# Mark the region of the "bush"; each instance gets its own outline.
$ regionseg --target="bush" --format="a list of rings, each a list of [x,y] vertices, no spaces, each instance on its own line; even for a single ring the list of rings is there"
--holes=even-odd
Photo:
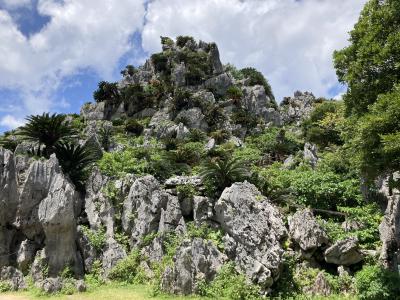
[[[126,132],[131,133],[137,136],[141,135],[144,129],[144,127],[135,119],[129,119],[125,124],[125,130]]]
[[[118,90],[117,83],[110,83],[105,81],[101,81],[98,85],[98,89],[93,93],[93,97],[96,102],[110,101],[111,102],[119,102],[120,98],[119,92]]]
[[[176,39],[176,45],[181,48],[185,46],[188,41],[190,41],[195,44],[196,43],[193,37],[189,36],[178,36]]]
[[[142,260],[139,250],[133,250],[127,257],[121,261],[117,263],[117,264],[110,272],[108,276],[109,279],[117,281],[131,284],[136,283],[144,283],[144,277],[142,272],[139,267]]]
[[[237,300],[241,300],[245,299],[247,300],[256,299],[260,299],[260,289],[258,286],[250,284],[247,280],[245,276],[237,273],[235,266],[231,263],[227,263],[229,264],[224,265],[218,273],[213,281],[209,285],[205,282],[201,283],[199,289],[199,293],[200,295],[212,298],[219,299],[223,298]]]
[[[253,128],[257,126],[258,120],[256,116],[248,111],[244,109],[240,108],[241,109],[236,109],[233,113],[231,119],[234,124],[239,124],[244,126],[248,128]]]
[[[249,79],[249,85],[262,85],[264,88],[267,96],[273,101],[275,100],[271,87],[268,82],[262,74],[262,73],[253,68],[245,68],[240,70],[244,77]]]
[[[157,72],[166,72],[170,71],[170,68],[168,64],[168,56],[163,52],[159,53],[156,53],[151,56],[151,59]]]
[[[105,229],[103,228],[98,229],[100,230],[95,231],[86,226],[81,226],[81,228],[84,234],[88,239],[91,246],[95,248],[98,252],[101,252],[106,243],[106,236]]]
[[[199,129],[193,128],[194,129],[190,129],[190,131],[189,135],[187,139],[191,142],[204,142],[206,140],[207,136],[203,131]]]
[[[7,282],[0,281],[0,293],[3,293],[8,292],[12,290],[12,286]]]
[[[399,299],[400,287],[400,283],[398,274],[395,274],[383,269],[381,266],[372,265],[370,266],[364,266],[362,270],[356,273],[356,286],[358,293],[359,299],[364,300],[371,300],[394,299]]]
[[[126,76],[132,76],[137,72],[136,68],[132,65],[127,65],[124,70],[121,71],[121,75]]]
[[[226,94],[227,97],[235,100],[239,100],[243,97],[243,93],[241,89],[238,87],[234,85],[232,86],[230,86],[227,91]]]
[[[174,92],[174,97],[172,98],[171,105],[171,110],[174,111],[180,111],[180,110],[188,108],[190,102],[190,98],[192,95],[192,94],[189,90],[182,88],[176,88]]]
[[[196,194],[196,190],[194,186],[190,184],[185,184],[187,185],[178,185],[176,189],[177,191],[178,199],[182,201],[182,200],[189,199],[193,199],[193,198]]]

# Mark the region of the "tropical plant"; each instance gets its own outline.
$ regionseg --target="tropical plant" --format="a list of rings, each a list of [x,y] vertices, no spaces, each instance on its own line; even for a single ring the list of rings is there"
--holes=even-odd
[[[212,182],[217,191],[220,191],[236,182],[239,182],[245,179],[248,175],[248,170],[245,163],[241,160],[236,158],[223,157],[205,162],[203,166],[200,174],[204,181]]]
[[[98,89],[93,93],[93,98],[94,98],[96,102],[108,101],[113,102],[119,102],[120,97],[118,89],[117,83],[110,83],[105,81],[101,81],[98,85]]]
[[[40,148],[44,144],[43,155],[48,158],[54,151],[55,146],[58,142],[67,140],[71,138],[77,134],[76,130],[73,127],[70,123],[66,122],[66,116],[62,114],[55,114],[51,115],[48,113],[44,113],[41,115],[32,115],[26,118],[27,124],[21,127],[18,133],[24,140],[36,142]]]
[[[110,126],[103,126],[100,130],[99,132],[100,142],[101,145],[106,152],[110,150],[112,140],[113,128]]]
[[[97,160],[96,154],[93,148],[86,144],[82,146],[74,144],[70,142],[59,142],[54,146],[55,153],[59,161],[61,167],[64,173],[68,175],[77,188],[81,190],[84,188],[86,179],[87,179],[88,175],[89,166]]]
[[[379,94],[391,92],[395,84],[400,82],[400,2],[397,0],[369,0],[365,6],[358,21],[350,33],[349,44],[347,47],[334,53],[334,62],[337,74],[340,81],[348,86],[347,92],[344,96],[347,113],[354,114],[362,114],[368,111],[368,106],[376,101]]]

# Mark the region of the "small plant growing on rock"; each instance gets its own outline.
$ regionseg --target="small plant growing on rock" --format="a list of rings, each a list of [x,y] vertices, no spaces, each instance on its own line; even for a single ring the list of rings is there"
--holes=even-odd
[[[126,132],[133,134],[137,136],[141,135],[144,129],[143,125],[139,123],[136,119],[131,119],[126,122],[125,127]]]

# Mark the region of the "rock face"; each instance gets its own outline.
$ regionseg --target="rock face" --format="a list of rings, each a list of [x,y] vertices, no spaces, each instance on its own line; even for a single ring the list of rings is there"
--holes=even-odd
[[[70,266],[76,275],[83,275],[83,268],[81,259],[77,252],[76,237],[76,211],[80,204],[79,194],[75,191],[75,187],[66,179],[62,173],[58,173],[54,175],[47,197],[40,203],[38,213],[40,224],[42,224],[45,235],[45,251],[46,255],[49,259],[48,263],[50,276],[57,276],[66,266]]]
[[[24,277],[21,271],[18,270],[13,267],[9,266],[10,267],[3,267],[0,271],[0,281],[8,283],[11,287],[11,289],[15,291],[17,290],[26,289],[27,287]]]
[[[359,251],[358,242],[358,238],[351,237],[337,242],[326,250],[324,254],[325,260],[326,262],[341,265],[347,266],[355,264],[360,262],[363,258],[362,254]]]
[[[280,243],[287,234],[280,214],[277,209],[264,197],[261,194],[254,185],[246,182],[242,183],[235,183],[230,188],[226,188],[217,202],[215,206],[216,220],[227,234],[225,238],[225,248],[228,255],[248,277],[249,279],[265,288],[270,287],[279,276],[279,272],[282,261],[283,250]]]
[[[17,180],[13,153],[0,147],[0,268],[3,266],[7,266],[9,262],[9,258],[11,244],[14,233],[10,226],[14,221],[18,203],[18,199]]]
[[[329,296],[331,293],[332,289],[326,277],[323,272],[319,272],[316,278],[314,283],[309,292],[310,294],[314,295],[325,296]]]
[[[289,233],[292,240],[299,246],[302,253],[304,257],[309,258],[313,255],[317,248],[324,247],[329,244],[329,239],[325,231],[318,223],[313,214],[311,210],[307,209],[300,211],[296,212],[289,220]]]
[[[309,117],[313,109],[315,101],[316,100],[313,94],[308,92],[303,92],[298,91],[294,93],[294,97],[285,97],[280,105],[280,112],[282,119],[283,124],[295,124],[299,125],[301,121]]]
[[[309,162],[314,169],[317,164],[318,160],[317,152],[317,148],[316,145],[308,143],[305,143],[304,148],[304,159]]]
[[[398,267],[399,261],[398,256],[398,252],[400,248],[400,191],[397,189],[389,189],[389,176],[380,180],[379,184],[380,188],[379,192],[387,201],[387,207],[381,224],[379,229],[380,233],[380,237],[382,244],[380,259],[383,264],[389,269],[395,272],[398,272]],[[394,180],[400,180],[400,174],[397,172],[392,175]]]
[[[202,281],[209,282],[213,280],[216,274],[226,260],[227,258],[209,241],[207,242],[196,237],[193,241],[184,241],[178,249],[176,254],[173,259],[174,263],[174,267],[167,267],[162,279],[162,287],[165,291],[177,294],[182,294],[187,295],[197,291],[197,284]]]

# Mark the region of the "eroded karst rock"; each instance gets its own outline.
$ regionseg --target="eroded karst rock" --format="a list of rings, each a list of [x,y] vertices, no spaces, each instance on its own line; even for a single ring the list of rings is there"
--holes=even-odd
[[[173,267],[167,267],[163,275],[161,285],[163,290],[171,293],[188,295],[197,291],[198,284],[201,282],[209,282],[213,280],[218,271],[226,261],[227,257],[220,252],[211,241],[205,241],[199,238],[196,238],[192,241],[188,240],[183,242],[178,249],[173,259],[174,263]]]
[[[323,248],[328,245],[329,241],[327,234],[320,224],[318,223],[311,210],[305,209],[306,210],[297,211],[289,220],[289,232],[291,239],[300,247],[303,257],[310,258],[318,248]]]
[[[238,266],[249,279],[265,288],[270,287],[279,276],[280,268],[282,261],[283,250],[281,246],[281,241],[287,236],[287,232],[278,209],[274,206],[264,197],[261,194],[254,185],[246,182],[242,183],[235,183],[230,188],[226,188],[217,202],[215,206],[215,210],[216,214],[215,219],[226,233],[225,240],[225,248],[228,255]]]
[[[3,267],[0,271],[0,280],[1,282],[5,282],[9,284],[12,290],[16,291],[17,290],[25,289],[27,288],[27,284],[26,283],[23,275],[22,272],[15,268],[10,266],[6,267]]]
[[[337,242],[329,248],[325,250],[324,256],[326,262],[341,265],[347,266],[352,265],[358,263],[362,261],[363,257],[359,250],[358,239],[354,237],[350,237],[343,240]]]
[[[314,108],[314,105],[316,100],[313,94],[308,92],[302,92],[298,91],[294,93],[294,97],[285,97],[280,104],[280,112],[283,124],[295,124],[299,125],[301,121],[307,119],[310,115]]]

